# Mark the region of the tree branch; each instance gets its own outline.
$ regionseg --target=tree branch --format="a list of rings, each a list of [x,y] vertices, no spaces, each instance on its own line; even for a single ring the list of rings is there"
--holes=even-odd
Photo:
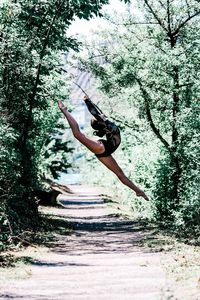
[[[159,22],[132,22],[128,23],[116,24],[117,25],[127,26],[136,25],[160,25]]]
[[[180,29],[185,26],[186,23],[196,16],[200,14],[200,11],[198,11],[192,15],[188,16],[189,17],[185,19],[177,28],[173,33],[174,36],[177,35]]]
[[[35,83],[33,87],[33,90],[31,94],[29,94],[29,106],[28,115],[26,121],[24,122],[24,126],[21,141],[22,152],[24,157],[22,158],[26,160],[26,164],[29,159],[30,153],[29,154],[27,148],[26,144],[27,142],[29,129],[31,125],[32,121],[32,113],[34,100],[37,92],[37,87],[39,83],[40,73],[42,64],[42,60],[44,56],[45,52],[48,42],[51,31],[56,18],[61,9],[63,4],[64,4],[64,0],[63,0],[56,9],[50,25],[48,29],[46,37],[44,41],[43,47],[41,51],[40,56],[39,62],[36,75]],[[27,177],[26,176],[26,171],[25,169],[21,179],[22,181],[26,182]],[[30,165],[30,160],[29,163]]]
[[[165,10],[166,8],[162,1],[160,0],[157,1],[160,3],[161,7],[163,7]]]
[[[74,81],[73,82],[74,84],[81,89],[82,92],[89,98],[90,98],[83,88],[77,83]],[[62,71],[68,74],[68,72],[63,68],[61,68],[61,72]],[[72,75],[72,74],[71,73],[71,75]]]
[[[35,83],[33,90],[33,92],[31,96],[31,101],[33,104],[33,101],[35,97],[37,89],[37,88],[39,81],[40,72],[42,64],[42,59],[43,59],[47,44],[48,44],[49,37],[54,23],[59,11],[64,3],[64,1],[62,1],[56,10],[51,22],[51,23],[48,29],[46,37],[44,41],[43,47],[40,54],[39,62],[37,70],[36,78]]]
[[[169,0],[167,0],[167,12],[168,26],[168,32],[171,37],[171,24],[170,9],[170,5]]]
[[[185,0],[187,8],[188,8],[188,17],[192,16],[190,15],[189,6],[188,0]]]
[[[163,137],[160,133],[160,131],[156,126],[154,122],[152,117],[150,108],[149,103],[149,101],[148,101],[150,98],[147,92],[144,88],[141,82],[137,77],[136,80],[138,83],[141,91],[144,97],[146,113],[147,115],[147,119],[150,125],[152,130],[157,137],[163,144],[170,153],[172,152],[171,148],[169,144]]]
[[[151,13],[157,21],[162,28],[167,32],[168,31],[163,23],[155,12],[152,8],[148,1],[149,0],[144,0],[144,2],[149,9]]]
[[[104,18],[111,23],[116,26],[125,26],[140,25],[161,25],[157,22],[140,22],[134,21],[136,22],[132,21],[134,22],[120,23],[118,23],[113,20],[112,21],[109,17],[108,19],[106,16]]]

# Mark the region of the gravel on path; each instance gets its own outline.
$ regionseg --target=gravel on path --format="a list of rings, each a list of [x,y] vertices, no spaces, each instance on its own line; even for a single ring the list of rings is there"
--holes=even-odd
[[[66,206],[66,209],[52,208],[53,214],[62,216],[68,220],[68,223],[74,230],[69,234],[59,236],[58,243],[36,259],[27,267],[29,275],[25,278],[12,279],[4,283],[0,293],[0,299],[55,300],[155,300],[175,299],[170,296],[170,292],[167,287],[165,272],[162,267],[160,253],[151,251],[143,246],[141,242],[146,239],[149,233],[137,222],[131,221],[121,217],[110,207],[103,201],[100,190],[94,188],[73,186],[74,194],[70,196],[61,195],[59,199],[62,204]]]

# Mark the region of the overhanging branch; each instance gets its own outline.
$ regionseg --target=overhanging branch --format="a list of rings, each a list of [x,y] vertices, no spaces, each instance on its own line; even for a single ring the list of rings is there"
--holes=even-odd
[[[195,12],[193,15],[189,15],[177,28],[173,33],[174,37],[177,33],[178,35],[179,30],[186,25],[186,23],[196,16],[199,15],[200,15],[200,11]]]
[[[53,17],[50,25],[48,29],[40,55],[40,58],[37,70],[35,82],[34,84],[32,93],[29,96],[29,107],[28,116],[26,121],[24,125],[24,130],[22,138],[22,148],[26,149],[25,145],[26,145],[28,134],[29,128],[31,123],[33,106],[34,101],[37,91],[37,87],[38,87],[41,69],[42,64],[42,60],[44,56],[46,48],[48,44],[49,38],[52,28],[60,10],[61,9],[64,2],[64,0],[59,4],[59,5],[57,8]]]
[[[149,101],[150,97],[147,92],[144,88],[141,82],[137,77],[136,80],[138,83],[141,91],[144,97],[145,105],[145,107],[147,118],[148,121],[152,130],[157,137],[163,144],[170,153],[172,152],[171,148],[169,144],[164,138],[161,134],[159,129],[156,126],[153,120],[150,107],[149,105]]]
[[[151,13],[157,21],[162,28],[167,32],[168,31],[161,19],[159,18],[157,14],[153,9],[149,3],[148,0],[144,0],[144,2],[150,11]]]

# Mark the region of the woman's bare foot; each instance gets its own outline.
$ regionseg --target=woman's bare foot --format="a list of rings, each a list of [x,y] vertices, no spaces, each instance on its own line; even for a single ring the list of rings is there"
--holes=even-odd
[[[62,101],[58,101],[58,105],[61,111],[64,111],[62,110],[67,109],[63,103]]]
[[[149,201],[150,200],[147,196],[143,191],[139,189],[137,193],[136,191],[136,196],[141,197],[142,197],[146,200]]]

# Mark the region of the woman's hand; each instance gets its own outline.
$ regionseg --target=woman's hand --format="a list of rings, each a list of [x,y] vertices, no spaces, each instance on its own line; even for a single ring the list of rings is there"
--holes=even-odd
[[[61,110],[62,110],[66,108],[62,101],[58,101],[58,105],[60,109]]]
[[[85,95],[83,99],[85,102],[85,100],[89,100],[89,96]]]

